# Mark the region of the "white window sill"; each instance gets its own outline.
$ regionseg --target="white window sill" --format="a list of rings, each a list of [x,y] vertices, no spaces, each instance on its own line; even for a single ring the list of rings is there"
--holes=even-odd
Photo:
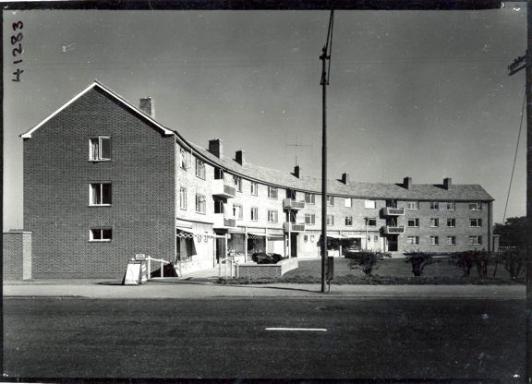
[[[89,207],[110,207],[113,205],[111,204],[89,204]]]
[[[113,241],[110,239],[106,239],[96,240],[92,239],[90,240],[89,241],[89,242],[100,243],[107,243]]]
[[[90,159],[87,161],[92,162],[108,162],[112,160],[113,159]]]

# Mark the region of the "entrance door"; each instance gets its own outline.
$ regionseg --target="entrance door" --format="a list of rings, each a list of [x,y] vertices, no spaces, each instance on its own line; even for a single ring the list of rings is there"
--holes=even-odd
[[[393,252],[398,251],[398,235],[390,235],[392,236],[388,236],[387,241],[388,239],[388,251]]]
[[[220,263],[220,259],[224,258],[225,256],[225,239],[223,238],[216,238],[216,262],[219,263]]]
[[[293,257],[297,257],[297,241],[298,237],[297,234],[293,233],[291,233],[291,237],[290,241],[291,245],[290,255]]]

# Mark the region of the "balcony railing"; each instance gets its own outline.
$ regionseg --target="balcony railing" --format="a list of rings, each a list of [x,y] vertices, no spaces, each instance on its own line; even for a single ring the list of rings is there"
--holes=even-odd
[[[399,234],[404,233],[405,227],[403,226],[384,226],[383,229],[385,235],[395,234]]]
[[[284,222],[283,224],[283,228],[285,232],[301,232],[305,231],[305,224],[303,223],[294,223]]]
[[[285,210],[289,209],[293,210],[297,210],[304,209],[305,207],[305,202],[303,201],[297,201],[293,199],[289,198],[285,198],[283,201],[283,209]]]
[[[383,216],[400,216],[405,214],[405,210],[404,208],[388,207],[384,207],[383,209],[382,207],[382,212]]]
[[[223,213],[215,213],[214,216],[213,227],[216,228],[224,228],[235,227],[236,225],[236,220],[233,218]]]
[[[213,196],[217,196],[225,198],[232,198],[234,197],[236,193],[236,189],[232,186],[225,183],[223,179],[217,179],[213,181],[212,186],[212,192]]]

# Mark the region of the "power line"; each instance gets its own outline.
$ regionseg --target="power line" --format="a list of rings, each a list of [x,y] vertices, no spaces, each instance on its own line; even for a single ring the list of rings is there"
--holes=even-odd
[[[502,222],[504,225],[506,216],[509,199],[514,175],[517,157],[520,138],[522,130],[522,126],[524,118],[524,111],[526,103],[526,85],[525,87],[521,111],[521,115],[519,128],[515,150],[514,155],[512,169],[511,174],[508,191],[505,205],[503,217]]]

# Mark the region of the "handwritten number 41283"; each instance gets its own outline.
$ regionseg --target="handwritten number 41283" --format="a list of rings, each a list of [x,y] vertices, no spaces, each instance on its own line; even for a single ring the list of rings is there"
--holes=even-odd
[[[23,38],[23,34],[21,30],[23,29],[23,25],[22,21],[17,21],[12,24],[13,33],[10,38],[13,47],[12,52],[13,60],[13,64],[19,66],[23,62],[22,57],[23,51],[22,42]],[[20,76],[25,71],[18,66],[12,74],[14,76],[11,81],[19,82],[21,81]]]

